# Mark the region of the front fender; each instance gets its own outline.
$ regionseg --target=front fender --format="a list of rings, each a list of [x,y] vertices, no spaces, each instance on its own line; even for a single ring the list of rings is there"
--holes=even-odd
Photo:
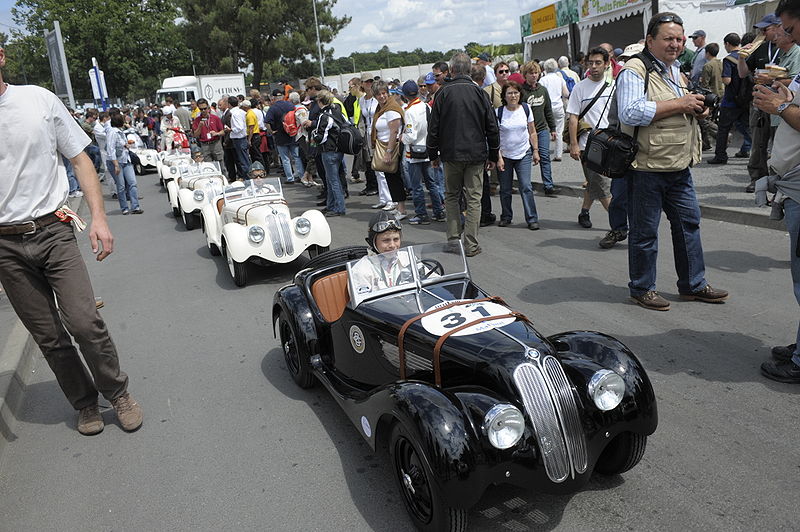
[[[220,240],[220,228],[219,226],[220,220],[217,214],[216,206],[212,204],[206,204],[201,210],[201,214],[203,222],[203,228],[206,235],[207,241],[213,243],[219,247],[221,243]]]
[[[169,202],[172,208],[179,208],[178,200],[179,187],[175,180],[171,178],[166,184]]]
[[[313,314],[307,300],[300,287],[293,285],[288,285],[276,291],[273,301],[272,321],[273,327],[273,335],[277,337],[276,323],[279,315],[282,311],[293,324],[301,355],[308,357],[318,352],[318,337]]]
[[[330,246],[331,240],[331,234],[330,227],[324,215],[319,211],[315,209],[311,209],[302,213],[301,217],[308,219],[311,224],[311,231],[306,235],[299,235],[293,230],[293,237],[296,242],[306,248],[313,244],[325,247]],[[294,227],[297,217],[292,220],[292,227]]]
[[[252,256],[256,254],[253,250],[254,245],[247,239],[247,227],[236,223],[227,223],[222,228],[222,239],[224,240],[227,254],[234,260],[241,263],[245,262]],[[264,245],[267,240],[266,238],[260,245]]]
[[[204,202],[199,202],[194,199],[194,191],[184,188],[180,188],[178,191],[179,204],[184,213],[194,213],[200,210]]]

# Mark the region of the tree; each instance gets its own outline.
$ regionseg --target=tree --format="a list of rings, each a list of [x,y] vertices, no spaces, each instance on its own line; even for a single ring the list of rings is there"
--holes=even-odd
[[[59,20],[64,41],[65,52],[76,98],[91,99],[91,91],[86,73],[91,66],[91,58],[95,56],[104,72],[110,95],[126,98],[130,100],[150,95],[139,93],[146,87],[151,87],[148,93],[154,93],[160,84],[160,78],[174,70],[183,70],[190,65],[175,22],[180,13],[170,0],[104,0],[102,5],[93,0],[73,0],[69,2],[58,0],[18,0],[11,12],[15,22],[27,30],[27,34],[15,32],[14,41],[26,58],[26,69],[30,66],[31,83],[46,84],[50,77],[49,66],[43,40],[44,29],[53,29],[53,21]],[[130,91],[137,86],[136,93]]]
[[[297,63],[304,65],[317,54],[316,37],[312,1],[316,1],[317,14],[321,43],[330,43],[337,33],[351,21],[350,17],[337,18],[331,12],[336,0],[227,0],[223,2],[210,3],[205,0],[180,0],[186,20],[182,26],[187,44],[195,51],[210,72],[220,72],[229,65],[234,69],[242,69],[252,66],[252,87],[258,88],[266,73],[274,75],[282,70],[287,73]]]

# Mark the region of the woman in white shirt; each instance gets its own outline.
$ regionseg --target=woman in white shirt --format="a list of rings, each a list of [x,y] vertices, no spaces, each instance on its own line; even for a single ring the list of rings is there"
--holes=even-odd
[[[556,130],[555,147],[551,152],[553,161],[561,161],[563,150],[563,132],[565,124],[565,116],[564,101],[568,99],[569,95],[564,78],[558,71],[558,65],[555,59],[551,58],[544,62],[544,68],[545,74],[539,81],[548,91],[550,97],[553,114],[556,122]]]
[[[371,141],[373,148],[378,141],[386,145],[384,163],[390,163],[392,159],[391,154],[399,142],[399,138],[403,122],[403,110],[389,94],[388,85],[380,79],[373,84],[373,92],[379,106],[374,117],[371,135]],[[372,207],[387,210],[394,210],[398,212],[397,219],[403,220],[406,216],[405,204],[406,196],[405,188],[401,174],[399,156],[395,156],[397,160],[394,172],[386,172],[376,171],[379,195],[379,203]]]
[[[512,206],[512,188],[514,172],[516,173],[527,226],[531,230],[539,230],[538,219],[531,182],[531,166],[539,163],[538,138],[533,113],[526,103],[520,103],[522,89],[518,83],[510,80],[503,88],[501,96],[504,105],[497,109],[500,138],[500,156],[498,162],[498,178],[500,186],[501,218],[498,225],[502,227],[510,226],[513,217]]]

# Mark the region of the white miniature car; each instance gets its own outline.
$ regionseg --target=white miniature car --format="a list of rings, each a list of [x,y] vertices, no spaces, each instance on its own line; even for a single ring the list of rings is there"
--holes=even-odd
[[[266,178],[236,182],[224,188],[224,193],[211,203],[204,205],[201,211],[203,226],[208,247],[212,255],[224,254],[236,286],[244,286],[246,282],[246,263],[250,261],[262,264],[291,262],[299,257],[307,249],[311,258],[329,249],[331,238],[330,228],[325,217],[320,211],[313,209],[305,211],[300,217],[292,218],[282,192],[280,178]]]
[[[175,217],[181,217],[187,230],[192,230],[199,225],[199,217],[202,207],[222,194],[224,188],[228,183],[222,173],[218,162],[205,162],[197,163],[193,162],[189,164],[183,164],[171,167],[179,170],[179,177],[168,181],[166,185],[170,206]]]
[[[190,154],[176,151],[172,152],[162,152],[159,153],[161,160],[159,171],[159,179],[162,186],[166,187],[167,182],[180,176],[180,172],[177,166],[190,164],[192,161]]]
[[[141,175],[146,171],[153,169],[158,169],[159,165],[159,151],[147,148],[139,135],[129,129],[125,131],[129,152],[136,156],[132,158],[134,165],[134,170],[137,175]]]

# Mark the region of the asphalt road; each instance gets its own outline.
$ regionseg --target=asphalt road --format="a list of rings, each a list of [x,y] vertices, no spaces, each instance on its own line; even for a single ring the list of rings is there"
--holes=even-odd
[[[82,437],[75,430],[76,418],[42,359],[0,467],[0,531],[49,530],[249,530],[292,531],[409,530],[410,524],[392,479],[385,452],[373,453],[324,389],[300,390],[291,381],[272,331],[269,309],[275,289],[290,281],[302,263],[272,268],[251,267],[249,286],[236,289],[221,258],[209,256],[200,230],[188,233],[170,214],[152,173],[139,179],[144,215],[122,216],[114,202],[106,201],[117,249],[105,263],[89,262],[95,290],[107,302],[103,311],[131,381],[130,390],[143,406],[146,420],[138,433],[124,434],[111,411],[105,411],[106,431],[95,437]],[[543,230],[531,233],[522,225],[481,230],[483,253],[469,261],[474,280],[528,315],[545,335],[569,329],[596,329],[619,337],[639,355],[651,377],[659,401],[660,423],[639,466],[621,477],[596,478],[581,492],[559,497],[506,486],[492,487],[470,513],[471,530],[791,530],[797,528],[800,469],[796,440],[800,431],[800,387],[769,382],[757,371],[772,345],[791,343],[797,326],[798,308],[791,291],[786,233],[707,220],[702,227],[709,281],[732,292],[731,301],[719,306],[678,300],[666,220],[663,224],[658,288],[674,303],[671,312],[659,313],[636,307],[627,298],[627,246],[605,251],[596,247],[608,224],[598,204],[592,212],[596,227],[587,231],[577,226],[578,198],[536,198]],[[370,212],[366,198],[352,198],[348,217],[331,219],[335,246],[362,243]],[[443,238],[443,225],[406,226],[406,243],[433,241]],[[294,212],[313,206],[313,198],[306,189],[292,188],[286,193]]]

